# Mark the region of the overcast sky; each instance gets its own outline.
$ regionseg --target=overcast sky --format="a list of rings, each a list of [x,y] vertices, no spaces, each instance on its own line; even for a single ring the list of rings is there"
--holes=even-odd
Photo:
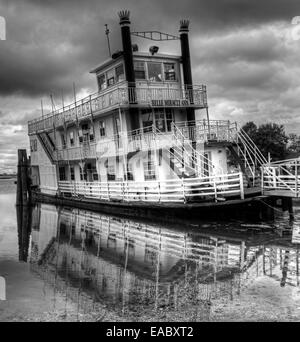
[[[242,124],[250,120],[257,123],[274,122],[285,124],[287,133],[292,132],[300,133],[300,38],[300,30],[292,23],[292,19],[300,15],[300,0],[292,0],[155,0],[0,0],[0,16],[5,17],[7,25],[7,41],[0,41],[0,172],[16,170],[16,149],[28,146],[27,128],[26,124],[29,119],[41,115],[40,102],[42,98],[45,107],[50,106],[49,94],[53,94],[56,106],[60,106],[62,90],[66,101],[71,100],[72,82],[76,83],[77,92],[81,95],[96,91],[96,83],[94,75],[88,74],[90,70],[108,57],[104,24],[108,24],[111,32],[110,37],[113,51],[121,49],[120,30],[117,12],[121,9],[131,10],[132,30],[158,30],[177,35],[180,19],[190,19],[190,39],[194,84],[207,84],[210,118],[234,120]],[[180,53],[179,45],[176,41],[164,45],[160,44],[160,52]],[[141,50],[147,51],[152,42],[133,38]]]

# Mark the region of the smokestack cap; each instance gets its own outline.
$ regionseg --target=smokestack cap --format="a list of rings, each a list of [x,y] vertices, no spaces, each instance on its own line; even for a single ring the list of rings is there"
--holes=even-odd
[[[118,13],[120,20],[120,25],[130,24],[130,11],[126,10],[123,10]]]
[[[189,20],[181,20],[180,23],[180,27],[179,32],[189,32]]]

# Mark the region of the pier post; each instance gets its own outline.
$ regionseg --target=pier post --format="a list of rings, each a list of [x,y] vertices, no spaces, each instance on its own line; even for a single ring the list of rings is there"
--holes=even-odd
[[[30,200],[31,196],[30,195],[30,183],[28,169],[29,171],[29,162],[27,157],[27,153],[25,149],[19,149],[18,152],[18,164],[17,185],[17,197],[16,204],[19,205],[27,205]]]

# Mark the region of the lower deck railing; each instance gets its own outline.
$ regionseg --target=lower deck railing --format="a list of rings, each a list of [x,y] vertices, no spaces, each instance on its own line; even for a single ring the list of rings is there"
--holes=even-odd
[[[294,177],[296,176],[288,175],[278,175],[270,173],[271,174],[264,174],[262,180],[262,186],[263,190],[267,191],[269,190],[286,191],[290,192],[293,197],[299,197],[300,193],[300,176]]]
[[[243,199],[244,197],[243,178],[242,173],[237,173],[225,175],[196,178],[179,179],[160,181],[146,181],[140,182],[130,181],[126,182],[122,181],[102,182],[88,182],[82,181],[78,182],[72,181],[60,181],[58,188],[60,193],[64,195],[67,194],[75,197],[82,196],[86,198],[90,198],[104,200],[131,202],[131,201],[154,202],[180,202],[185,203],[190,201],[209,200],[218,200],[221,196],[236,195]]]
[[[290,159],[283,161],[275,162],[271,164],[262,166],[262,191],[276,191],[279,193],[285,192],[288,196],[295,197],[300,197],[300,167],[298,159]]]

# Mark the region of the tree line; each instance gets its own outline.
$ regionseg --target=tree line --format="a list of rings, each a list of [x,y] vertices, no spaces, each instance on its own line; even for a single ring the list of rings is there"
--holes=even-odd
[[[300,156],[300,136],[294,133],[288,134],[285,133],[284,125],[279,125],[275,123],[270,123],[264,124],[257,126],[254,122],[250,121],[245,124],[242,128],[249,136],[257,146],[265,157],[267,160],[270,152],[271,161],[281,160],[288,157],[292,158]]]

